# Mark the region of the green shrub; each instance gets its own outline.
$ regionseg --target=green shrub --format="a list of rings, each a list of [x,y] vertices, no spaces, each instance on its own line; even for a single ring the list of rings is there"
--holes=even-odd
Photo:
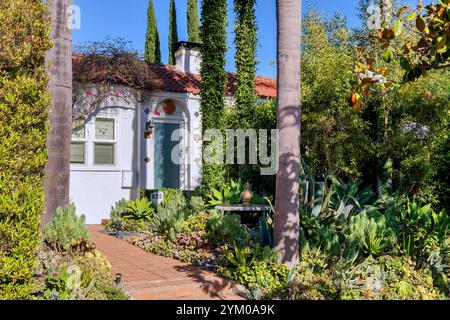
[[[199,213],[203,212],[206,208],[205,202],[204,201],[202,197],[198,196],[192,196],[190,200],[189,206],[192,213]]]
[[[370,216],[364,212],[355,216],[350,219],[347,241],[354,244],[359,247],[362,251],[368,255],[378,256],[392,248],[397,243],[395,232],[390,228],[389,223],[384,215],[374,215]]]
[[[0,204],[0,299],[20,299],[27,298],[32,288],[33,275],[37,262],[37,254],[40,241],[39,231],[40,217],[43,212],[43,195],[44,169],[47,158],[46,142],[47,138],[47,111],[51,100],[47,90],[48,79],[45,67],[45,55],[52,45],[50,41],[50,23],[47,15],[48,5],[44,1],[12,0],[10,1],[0,1]]]
[[[130,202],[124,199],[121,199],[115,203],[113,207],[111,207],[110,215],[110,219],[113,221],[119,221],[127,211],[127,210],[129,203]]]
[[[438,248],[440,243],[444,242],[448,236],[448,230],[450,230],[450,218],[447,213],[443,212],[438,214],[433,211],[430,205],[421,206],[418,202],[408,199],[405,207],[397,208],[398,211],[394,213],[399,224],[401,243],[402,248],[408,255],[420,257],[426,259],[434,250]]]
[[[255,298],[259,299],[273,296],[274,294],[279,293],[286,287],[286,282],[289,271],[287,265],[279,265],[277,261],[278,255],[274,254],[269,247],[262,248],[258,246],[252,248],[247,246],[241,247],[234,243],[233,248],[226,250],[227,264],[216,266],[217,271],[224,276],[234,280],[243,285],[252,291]]]
[[[184,196],[183,191],[178,189],[163,188],[163,189],[154,190],[150,190],[142,189],[141,192],[141,197],[146,197],[146,198],[151,200],[151,195],[156,192],[162,192],[164,196],[161,205],[167,207],[169,206],[174,208],[178,210],[183,210],[186,206],[186,200]]]
[[[417,267],[416,263],[410,258],[406,256],[399,257],[386,255],[376,258],[370,257],[354,268],[350,270],[344,275],[341,290],[341,299],[376,299],[399,300],[419,300],[440,299],[445,298],[443,294],[436,290],[431,272],[429,270]]]
[[[38,299],[55,300],[123,300],[128,299],[122,288],[114,283],[111,277],[111,266],[107,260],[103,257],[99,251],[95,250],[91,252],[73,255],[68,255],[63,253],[46,250],[40,252],[40,264],[37,270],[37,279],[34,291],[34,297]]]
[[[74,204],[70,204],[62,208],[57,208],[56,215],[46,226],[44,232],[44,240],[53,248],[59,250],[67,251],[77,246],[81,243],[87,241],[88,243],[92,243],[92,237],[85,224],[85,216],[81,215],[79,218],[76,214],[76,209]]]
[[[209,219],[209,215],[208,215],[204,213],[201,213],[197,214],[193,214],[188,217],[185,222],[182,231],[185,233],[190,234],[194,232],[207,232],[207,230]]]
[[[234,240],[239,244],[245,244],[249,239],[249,234],[241,223],[240,216],[236,215],[229,214],[225,214],[212,210],[210,214],[210,218],[208,224],[208,237],[213,244],[232,244]]]
[[[179,211],[172,207],[159,206],[157,210],[155,216],[155,228],[159,233],[163,235],[169,239],[175,239],[176,235],[183,229],[185,221],[185,217],[186,215],[184,211]]]

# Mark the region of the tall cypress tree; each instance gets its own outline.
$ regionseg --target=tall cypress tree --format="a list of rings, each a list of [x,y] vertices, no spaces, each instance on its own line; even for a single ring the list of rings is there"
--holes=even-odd
[[[190,42],[200,43],[200,40],[199,20],[198,15],[198,1],[196,0],[188,0],[187,22],[188,24],[188,38]]]
[[[175,65],[175,55],[176,45],[178,41],[177,23],[177,19],[175,2],[174,0],[170,0],[169,17],[169,60],[169,64]]]
[[[234,10],[236,14],[235,31],[234,29],[235,37],[234,43],[236,48],[235,63],[237,72],[236,79],[236,106],[239,116],[240,127],[244,126],[248,124],[250,112],[256,101],[256,97],[254,80],[256,76],[257,27],[255,13],[255,7],[256,0],[234,0]]]
[[[150,0],[149,3],[147,15],[147,30],[146,34],[145,57],[145,61],[148,63],[161,63],[161,59],[160,42],[154,6],[152,0]]]
[[[235,116],[230,117],[229,127],[235,129],[243,129],[254,128],[251,123],[252,121],[252,111],[256,103],[257,99],[254,80],[256,76],[256,72],[257,28],[255,10],[255,6],[256,0],[234,0],[234,10],[236,17],[234,32],[235,36],[234,43],[236,48],[235,59],[235,63],[237,72],[236,79],[236,90],[235,95],[236,99],[235,110]],[[228,166],[228,170],[231,175],[244,179],[244,181],[252,181],[254,177],[260,174],[255,172],[259,170],[253,166],[246,164]],[[257,154],[257,150],[246,150],[246,158],[251,153]]]
[[[202,42],[201,52],[202,58],[201,78],[202,76],[201,95],[202,127],[203,133],[207,130],[212,129],[222,129],[222,121],[224,109],[224,96],[226,88],[225,56],[227,49],[227,34],[226,30],[227,22],[227,0],[202,0],[202,5],[201,30],[200,35]],[[225,168],[223,164],[204,164],[202,171],[202,188],[208,192],[213,188],[223,184],[225,173]],[[203,143],[203,150],[208,147],[208,143]]]

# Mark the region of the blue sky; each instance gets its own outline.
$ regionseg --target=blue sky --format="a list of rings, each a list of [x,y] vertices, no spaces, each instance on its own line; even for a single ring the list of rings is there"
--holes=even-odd
[[[74,4],[79,6],[81,10],[81,30],[73,30],[74,45],[82,42],[103,40],[108,37],[114,38],[121,37],[131,42],[134,48],[140,51],[144,49],[148,0],[74,0]],[[259,44],[258,51],[258,74],[268,76],[276,76],[276,70],[270,63],[276,59],[276,23],[275,0],[257,0],[257,16],[259,28],[258,40]],[[347,18],[350,27],[358,26],[359,22],[356,16],[356,9],[358,0],[304,0],[304,11],[311,6],[317,8],[328,15],[332,15],[336,12],[344,13]],[[161,47],[163,62],[167,63],[168,51],[168,22],[169,0],[153,0],[156,12],[161,40]],[[228,0],[229,22],[228,28],[229,32],[229,49],[227,55],[227,70],[234,71],[233,24],[234,18],[232,0]],[[187,40],[186,14],[187,0],[176,0],[179,40]]]

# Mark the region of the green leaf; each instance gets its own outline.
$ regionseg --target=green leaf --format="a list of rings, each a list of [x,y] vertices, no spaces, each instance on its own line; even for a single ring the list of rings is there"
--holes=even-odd
[[[416,13],[415,11],[410,13],[406,16],[405,20],[407,21],[411,21],[415,19],[416,17]]]
[[[393,59],[394,55],[391,48],[387,48],[384,52],[383,55],[383,59],[386,63],[390,63]]]
[[[441,0],[437,0],[443,8],[447,8],[447,4],[446,4]]]
[[[416,20],[416,26],[419,31],[422,32],[425,30],[426,26],[426,22],[423,16],[421,15],[419,15]]]
[[[394,29],[395,36],[399,36],[402,33],[403,29],[403,23],[399,20],[398,20],[395,22]]]
[[[400,66],[401,66],[403,70],[407,71],[411,70],[411,67],[409,61],[405,58],[401,58],[400,62]]]

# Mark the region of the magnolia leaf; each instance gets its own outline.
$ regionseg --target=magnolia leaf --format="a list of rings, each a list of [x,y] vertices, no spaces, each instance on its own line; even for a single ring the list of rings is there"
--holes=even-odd
[[[426,26],[426,22],[423,16],[421,15],[419,15],[416,20],[416,26],[419,31],[422,32],[425,30]]]
[[[403,57],[400,61],[400,66],[406,71],[412,70],[411,69],[411,67],[409,62],[408,59],[404,58]]]
[[[394,56],[393,52],[392,52],[391,48],[387,48],[384,52],[383,55],[383,59],[386,63],[390,63],[393,60]]]
[[[409,9],[407,8],[409,7],[405,6],[401,8],[400,8],[397,13],[397,16],[401,16],[401,15]]]
[[[394,29],[395,36],[399,36],[402,33],[403,29],[403,23],[399,20],[398,20],[395,22]]]
[[[380,31],[382,31],[382,38],[387,41],[389,41],[395,38],[395,34],[393,30],[392,29],[384,28]]]

